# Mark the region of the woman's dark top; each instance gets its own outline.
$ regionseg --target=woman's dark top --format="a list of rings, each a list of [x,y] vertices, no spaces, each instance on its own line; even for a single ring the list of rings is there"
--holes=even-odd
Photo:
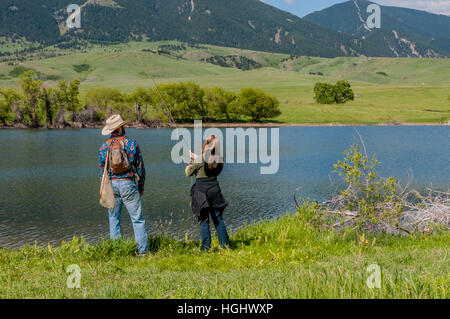
[[[189,176],[196,175],[196,183],[191,187],[192,209],[193,214],[199,217],[202,211],[212,209],[220,211],[223,211],[228,204],[222,194],[216,175],[208,176],[207,172],[210,172],[206,166],[206,172],[205,171],[206,163],[191,163],[186,169],[186,174]],[[217,173],[221,171],[223,167],[223,164],[219,164],[221,165],[220,169],[214,171]]]

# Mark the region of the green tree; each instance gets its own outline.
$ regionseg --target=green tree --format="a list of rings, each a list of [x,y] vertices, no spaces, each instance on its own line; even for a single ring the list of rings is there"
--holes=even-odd
[[[5,89],[0,89],[0,97],[3,97],[0,101],[0,123],[4,125],[11,124],[16,120],[20,121],[20,117],[19,106],[22,99],[20,95],[16,90],[11,88]]]
[[[272,118],[280,115],[282,113],[279,109],[279,102],[276,98],[265,93],[259,89],[249,88],[245,88],[240,91],[238,98],[238,102],[242,110],[243,115],[249,116],[255,122],[259,122],[264,119]]]
[[[32,70],[24,72],[20,77],[19,82],[20,86],[24,96],[22,103],[22,107],[24,111],[26,121],[29,122],[32,127],[39,127],[39,120],[38,116],[40,112],[39,108],[39,100],[41,96],[41,90],[42,82],[36,79],[36,73]]]
[[[153,90],[147,90],[141,87],[139,87],[129,96],[130,100],[134,107],[134,115],[136,119],[139,123],[142,123],[144,118],[148,115],[148,111],[153,101]]]
[[[134,116],[133,113],[132,109],[130,105],[132,104],[132,100],[131,95],[129,95],[125,93],[121,93],[118,91],[114,92],[114,93],[111,98],[111,108],[114,113],[119,113],[122,117],[123,118],[127,120],[132,120]]]
[[[53,125],[55,119],[58,113],[58,105],[57,101],[58,95],[58,90],[57,88],[47,87],[44,84],[42,87],[42,101],[44,105],[45,115],[46,119],[46,123],[48,127]]]
[[[325,83],[316,83],[314,88],[315,96],[314,98],[317,103],[322,104],[345,104],[346,102],[354,100],[354,95],[353,91],[349,82],[345,80],[336,81],[336,85]]]
[[[58,82],[58,89],[54,92],[55,96],[56,103],[58,104],[59,110],[57,117],[57,123],[65,125],[65,111],[72,112],[72,124],[75,120],[75,113],[82,110],[81,104],[79,100],[79,92],[80,80],[75,79],[68,83],[63,80]]]
[[[59,81],[58,86],[58,88],[54,91],[55,97],[56,102],[58,106],[58,113],[56,117],[56,122],[60,125],[66,126],[65,116],[65,112],[68,106],[68,96],[67,92],[68,92],[67,82],[65,81]]]
[[[339,80],[341,81],[337,81],[335,87],[334,85],[335,97],[335,103],[340,104],[344,104],[348,101],[353,101],[354,99],[354,95],[353,91],[349,82],[345,80]]]
[[[243,114],[243,112],[238,100],[238,96],[233,92],[231,92],[227,91],[226,93],[225,91],[225,97],[227,104],[227,122],[235,122],[239,121],[239,120]]]
[[[207,115],[207,109],[204,104],[203,98],[204,92],[198,85],[192,82],[188,82],[184,83],[170,83],[157,86],[157,93],[155,96],[155,108],[159,117],[167,119],[171,115],[174,119],[187,120],[193,120],[198,116],[202,118]],[[169,110],[171,114],[167,114]]]
[[[331,104],[335,103],[335,96],[334,85],[326,83],[316,83],[314,89],[315,96],[314,98],[317,104]]]
[[[221,87],[217,87],[213,88],[208,88],[204,89],[204,104],[208,110],[207,113],[209,117],[215,120],[219,120],[225,117],[227,121],[229,120],[228,109],[228,104],[227,100],[225,96],[226,92]]]
[[[82,108],[81,104],[79,100],[79,91],[80,81],[79,79],[75,79],[71,81],[67,87],[67,93],[66,91],[67,101],[67,105],[66,110],[70,112],[72,112],[72,124],[75,120],[75,113],[82,110]]]
[[[118,101],[121,94],[117,89],[103,88],[94,88],[96,89],[91,89],[87,91],[86,98],[86,104],[93,107],[97,110],[95,116],[98,121],[102,121],[106,119],[106,117],[112,115],[112,105],[114,101]]]

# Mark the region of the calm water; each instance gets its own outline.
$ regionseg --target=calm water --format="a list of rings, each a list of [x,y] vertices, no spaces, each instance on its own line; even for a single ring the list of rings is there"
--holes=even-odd
[[[57,244],[74,236],[83,236],[90,242],[108,236],[107,212],[98,203],[98,188],[97,149],[104,140],[99,130],[80,130],[0,130],[0,246],[15,247],[27,244],[51,242]],[[225,219],[228,226],[235,229],[244,224],[283,214],[294,207],[292,191],[301,185],[301,195],[322,200],[339,187],[339,177],[331,172],[333,163],[342,158],[342,152],[353,143],[359,143],[359,137],[352,127],[280,128],[280,169],[276,175],[260,175],[260,164],[227,164],[220,178],[222,190],[230,204],[225,213]],[[382,176],[395,175],[406,183],[410,171],[413,175],[413,188],[423,189],[430,186],[446,190],[450,187],[450,127],[362,127],[358,129],[364,140],[369,154],[376,154],[381,163],[380,172]],[[127,134],[137,139],[143,152],[147,170],[146,192],[143,201],[149,233],[156,233],[162,229],[182,238],[187,231],[191,237],[198,237],[198,227],[191,215],[189,192],[192,180],[184,175],[184,164],[174,165],[170,158],[170,151],[175,142],[170,139],[171,130],[138,130],[128,129]],[[133,236],[128,214],[124,208],[122,223],[126,235]]]

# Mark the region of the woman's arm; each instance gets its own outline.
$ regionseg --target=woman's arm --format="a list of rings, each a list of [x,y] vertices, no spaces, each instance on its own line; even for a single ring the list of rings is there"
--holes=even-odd
[[[203,163],[194,163],[192,160],[191,163],[188,164],[185,170],[185,172],[188,177],[192,176],[197,173],[198,170],[202,167]]]

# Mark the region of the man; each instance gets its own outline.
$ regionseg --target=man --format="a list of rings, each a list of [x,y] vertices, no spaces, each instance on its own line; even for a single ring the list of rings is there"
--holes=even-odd
[[[139,256],[145,255],[148,251],[147,233],[145,226],[145,220],[142,213],[142,208],[141,197],[144,193],[145,173],[145,169],[143,159],[137,142],[133,139],[125,135],[125,130],[124,125],[128,123],[122,119],[120,115],[114,115],[106,120],[106,125],[102,131],[102,135],[110,135],[110,139],[105,142],[101,147],[99,151],[99,163],[100,177],[102,177],[104,171],[106,159],[108,154],[108,170],[115,199],[115,207],[109,210],[110,238],[115,240],[122,236],[121,226],[120,221],[123,203],[130,214]]]

